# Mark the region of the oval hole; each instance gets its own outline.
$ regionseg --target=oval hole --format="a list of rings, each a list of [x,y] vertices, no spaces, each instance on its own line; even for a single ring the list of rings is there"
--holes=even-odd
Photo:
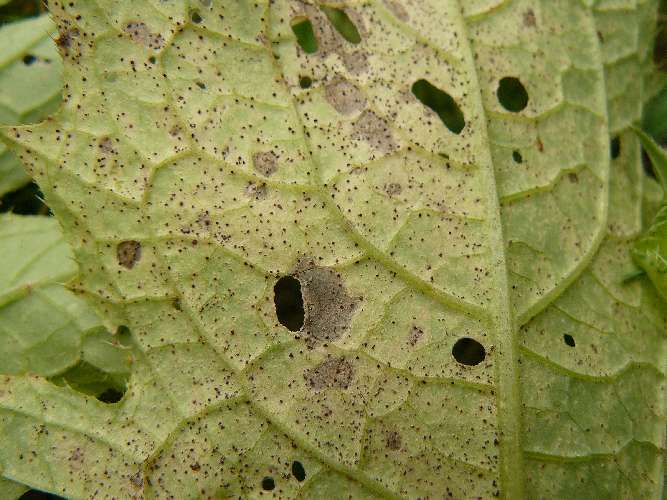
[[[512,77],[506,77],[501,79],[497,90],[497,96],[502,106],[507,110],[511,112],[519,112],[525,109],[528,103],[529,97],[527,92],[524,86],[518,78]]]
[[[291,276],[282,276],[276,283],[274,287],[274,302],[276,310],[276,314],[279,322],[289,330],[295,332],[300,330],[304,323],[304,318],[305,314],[300,282],[295,278]]]
[[[312,22],[307,17],[297,17],[292,20],[291,27],[294,34],[296,36],[297,42],[304,52],[311,54],[317,52],[318,48],[318,43],[313,28]]]
[[[466,337],[458,340],[453,346],[452,353],[457,362],[469,366],[475,366],[482,362],[485,358],[486,353],[484,348],[481,343],[471,338]]]
[[[519,151],[515,150],[512,154],[513,159],[516,163],[521,164],[523,161],[521,153]]]
[[[36,56],[35,56],[31,54],[28,54],[24,56],[22,60],[25,65],[29,66],[36,62],[37,60]]]
[[[291,470],[294,477],[300,482],[305,480],[306,476],[305,470],[302,464],[298,461],[294,461],[292,464]]]
[[[344,10],[332,7],[322,6],[321,8],[329,21],[340,35],[347,41],[353,44],[359,44],[361,41],[361,37],[355,24],[351,20]]]
[[[190,14],[190,17],[193,23],[198,24],[200,24],[202,21],[203,20],[200,14],[197,10],[193,10]]]
[[[299,84],[302,89],[307,89],[311,87],[312,85],[312,79],[308,76],[301,76],[299,80]]]
[[[564,334],[563,337],[565,344],[571,347],[575,347],[576,344],[574,339],[571,335],[567,334]]]
[[[455,100],[447,93],[433,85],[425,79],[420,79],[412,85],[412,92],[420,102],[435,112],[440,118],[448,129],[454,133],[459,134],[465,126],[465,120],[462,112]]]
[[[273,478],[268,476],[263,478],[261,483],[262,489],[266,491],[270,491],[274,489],[275,487],[275,482]]]
[[[615,159],[619,157],[621,152],[621,141],[620,136],[616,136],[612,138],[610,145],[610,149],[611,159]]]

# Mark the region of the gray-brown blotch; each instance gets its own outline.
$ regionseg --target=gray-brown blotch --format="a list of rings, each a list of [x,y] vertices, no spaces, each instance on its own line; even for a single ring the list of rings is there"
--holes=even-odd
[[[273,174],[277,171],[278,165],[278,156],[272,151],[265,152],[258,152],[253,155],[253,161],[254,169],[259,173],[267,177]]]
[[[363,110],[367,103],[366,98],[362,92],[351,82],[339,76],[338,76],[325,86],[325,95],[327,100],[337,112],[345,115],[349,115],[357,111]]]
[[[354,377],[354,369],[351,363],[343,357],[336,357],[328,359],[319,365],[311,369],[305,370],[304,377],[308,386],[312,389],[316,391],[332,388],[347,389],[351,383]]]
[[[309,343],[332,341],[341,337],[348,329],[358,304],[357,300],[349,295],[341,276],[332,269],[315,266],[312,261],[301,261],[298,265],[294,276],[300,281],[304,308],[304,323],[301,330]]]
[[[353,138],[365,141],[370,144],[373,148],[383,153],[388,153],[394,151],[397,147],[388,122],[383,118],[371,110],[366,110],[361,115],[354,123],[354,129]]]
[[[165,41],[161,34],[157,33],[151,33],[148,27],[145,23],[136,21],[127,23],[124,30],[134,42],[147,46],[154,50],[159,50],[163,46]]]

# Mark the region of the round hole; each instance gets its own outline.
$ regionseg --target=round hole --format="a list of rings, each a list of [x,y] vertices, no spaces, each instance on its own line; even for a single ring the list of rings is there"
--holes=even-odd
[[[191,14],[191,19],[193,23],[197,24],[201,23],[203,19],[202,18],[198,11],[192,11]]]
[[[292,276],[282,276],[276,283],[274,287],[274,302],[278,321],[289,330],[295,332],[300,330],[304,323],[305,313],[300,281]]]
[[[482,362],[485,358],[486,353],[482,344],[471,338],[466,337],[458,340],[453,346],[452,353],[457,362],[469,366],[474,366]]]
[[[312,80],[310,77],[306,76],[301,76],[299,80],[299,84],[302,89],[306,89],[311,87],[312,85]]]
[[[270,491],[274,489],[275,487],[275,482],[273,478],[268,476],[263,478],[261,483],[262,489],[266,491]]]
[[[574,339],[571,335],[567,334],[564,334],[563,337],[565,344],[571,347],[575,347],[576,344]]]
[[[611,141],[610,145],[610,149],[611,159],[615,159],[619,157],[621,152],[621,140],[619,136],[615,136]]]
[[[292,464],[291,470],[294,477],[300,482],[304,480],[305,480],[306,475],[305,470],[302,464],[298,461],[294,461]]]
[[[500,80],[497,92],[498,100],[505,109],[511,112],[519,112],[525,109],[528,103],[529,97],[525,88],[518,78],[512,77],[505,77]]]
[[[516,163],[521,164],[523,161],[522,156],[519,151],[515,150],[514,152],[513,150],[512,157],[513,159]]]

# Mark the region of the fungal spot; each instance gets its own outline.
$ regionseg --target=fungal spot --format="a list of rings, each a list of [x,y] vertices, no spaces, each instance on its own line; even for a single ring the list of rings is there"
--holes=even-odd
[[[117,258],[120,265],[128,269],[132,269],[141,258],[141,246],[140,242],[133,240],[127,240],[129,241],[124,241],[118,244],[117,249]]]
[[[402,187],[400,184],[396,183],[390,183],[385,185],[384,189],[388,196],[394,196],[400,194],[402,191]]]
[[[22,61],[26,66],[30,66],[31,65],[37,61],[37,57],[31,54],[28,54],[23,57]]]
[[[576,344],[574,339],[571,335],[567,334],[564,334],[563,337],[565,344],[571,347],[575,347]]]
[[[142,22],[134,21],[126,24],[124,30],[134,42],[145,45],[152,49],[157,50],[161,48],[164,44],[164,39],[161,34],[151,33],[147,25]]]
[[[299,80],[299,84],[302,89],[307,89],[311,87],[312,85],[312,80],[310,77],[306,76],[301,76]]]
[[[611,140],[610,147],[610,154],[612,159],[615,159],[619,157],[621,152],[621,141],[620,136],[616,136]]]
[[[64,498],[56,495],[44,492],[38,490],[30,489],[21,495],[17,500],[65,500]]]
[[[274,489],[275,487],[275,482],[273,478],[268,476],[263,478],[261,483],[262,489],[266,491],[270,491]]]
[[[359,44],[361,41],[361,37],[355,24],[351,20],[345,11],[341,9],[327,6],[322,6],[321,8],[329,21],[340,35],[347,41],[353,44]]]
[[[78,29],[74,28],[74,29],[65,30],[60,32],[58,37],[55,42],[57,46],[64,50],[66,52],[71,46],[73,39],[78,37],[80,33]]]
[[[250,182],[245,190],[245,194],[249,197],[254,198],[258,200],[266,197],[267,189],[266,184],[263,183],[259,184],[254,182]]]
[[[200,24],[202,21],[203,20],[200,14],[197,10],[193,10],[192,12],[191,10],[190,17],[191,21],[196,24]]]
[[[388,122],[371,110],[365,110],[353,124],[354,131],[352,135],[354,139],[367,141],[373,148],[384,153],[390,152],[396,149],[396,145]]]
[[[536,17],[534,12],[533,9],[529,9],[524,12],[523,16],[523,20],[524,26],[529,27],[531,28],[536,26]]]
[[[318,43],[313,28],[312,22],[306,17],[299,16],[293,19],[291,25],[292,30],[297,39],[297,43],[305,53],[312,54],[318,51]]]
[[[458,340],[453,346],[452,353],[457,362],[469,366],[474,366],[479,364],[485,359],[486,353],[484,347],[477,341],[471,338],[466,337]]]
[[[355,75],[365,72],[368,68],[368,57],[366,52],[362,50],[356,50],[358,51],[346,52],[341,55],[342,59],[345,67],[349,72]]]
[[[104,137],[99,140],[98,145],[99,148],[103,153],[108,154],[114,153],[113,142],[111,138],[107,137]]]
[[[294,461],[291,467],[291,471],[293,475],[297,481],[301,482],[305,480],[306,476],[305,470],[302,464],[298,461]]]
[[[412,92],[417,99],[424,105],[436,113],[448,129],[455,134],[460,134],[465,126],[464,116],[460,108],[454,99],[446,92],[434,86],[425,79],[420,79],[412,85]]]
[[[514,77],[505,77],[500,80],[497,91],[497,96],[500,103],[505,109],[511,112],[519,112],[525,109],[528,103],[529,97],[527,92],[524,86],[518,78]]]
[[[144,488],[143,487],[143,475],[141,470],[138,471],[138,472],[130,476],[129,480],[132,486],[138,489]]]
[[[357,300],[349,296],[341,276],[331,269],[318,267],[309,261],[302,261],[298,266],[294,275],[300,283],[304,306],[305,316],[302,330],[310,343],[317,341],[331,341],[340,338],[348,328],[357,305]]]
[[[356,111],[361,111],[366,105],[366,98],[356,86],[348,80],[338,76],[325,86],[325,95],[326,99],[332,106],[337,111],[342,114],[347,115],[354,113]]]
[[[416,326],[413,326],[411,330],[408,338],[408,342],[411,346],[415,346],[423,336],[424,333],[422,329]]]
[[[319,365],[304,372],[304,377],[309,387],[315,391],[320,391],[326,389],[347,389],[353,380],[354,374],[354,370],[350,362],[341,357],[337,357],[328,359]]]
[[[407,11],[402,4],[395,0],[384,0],[384,3],[394,16],[400,20],[405,22],[409,20],[409,15]]]
[[[387,448],[391,450],[400,450],[402,442],[401,437],[399,433],[395,431],[388,431],[385,436],[385,443]]]
[[[513,150],[512,157],[515,163],[521,164],[523,161],[523,159],[521,154],[519,151],[515,150],[514,152]]]
[[[278,157],[272,150],[267,152],[261,152],[253,154],[253,161],[254,169],[261,174],[268,177],[277,171],[277,165]]]
[[[305,313],[300,281],[292,276],[283,276],[278,280],[274,286],[274,303],[277,317],[279,322],[289,330],[294,332],[298,331],[303,327]]]

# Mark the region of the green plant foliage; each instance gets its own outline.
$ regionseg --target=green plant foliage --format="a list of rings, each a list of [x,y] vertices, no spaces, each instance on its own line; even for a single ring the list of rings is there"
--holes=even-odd
[[[55,25],[47,15],[35,18],[19,21],[0,27],[0,45],[3,49],[0,55],[0,125],[13,125],[38,122],[56,110],[61,100],[62,72],[62,62],[52,38],[57,33]],[[29,178],[18,159],[8,150],[4,144],[0,144],[0,196],[17,189],[29,182]]]
[[[633,123],[638,123],[652,77],[651,48],[657,1],[483,0],[374,0],[323,5],[290,0],[221,2],[98,0],[53,4],[67,87],[65,103],[51,121],[7,130],[5,137],[37,180],[73,248],[80,275],[72,287],[94,303],[132,363],[124,398],[112,404],[81,393],[100,392],[86,364],[69,373],[72,381],[16,373],[0,380],[0,435],[13,446],[0,448],[0,473],[7,479],[72,498],[256,498],[272,495],[285,498],[655,498],[663,494],[667,309],[648,279],[624,284],[624,277],[637,270],[630,254],[651,208]]]

